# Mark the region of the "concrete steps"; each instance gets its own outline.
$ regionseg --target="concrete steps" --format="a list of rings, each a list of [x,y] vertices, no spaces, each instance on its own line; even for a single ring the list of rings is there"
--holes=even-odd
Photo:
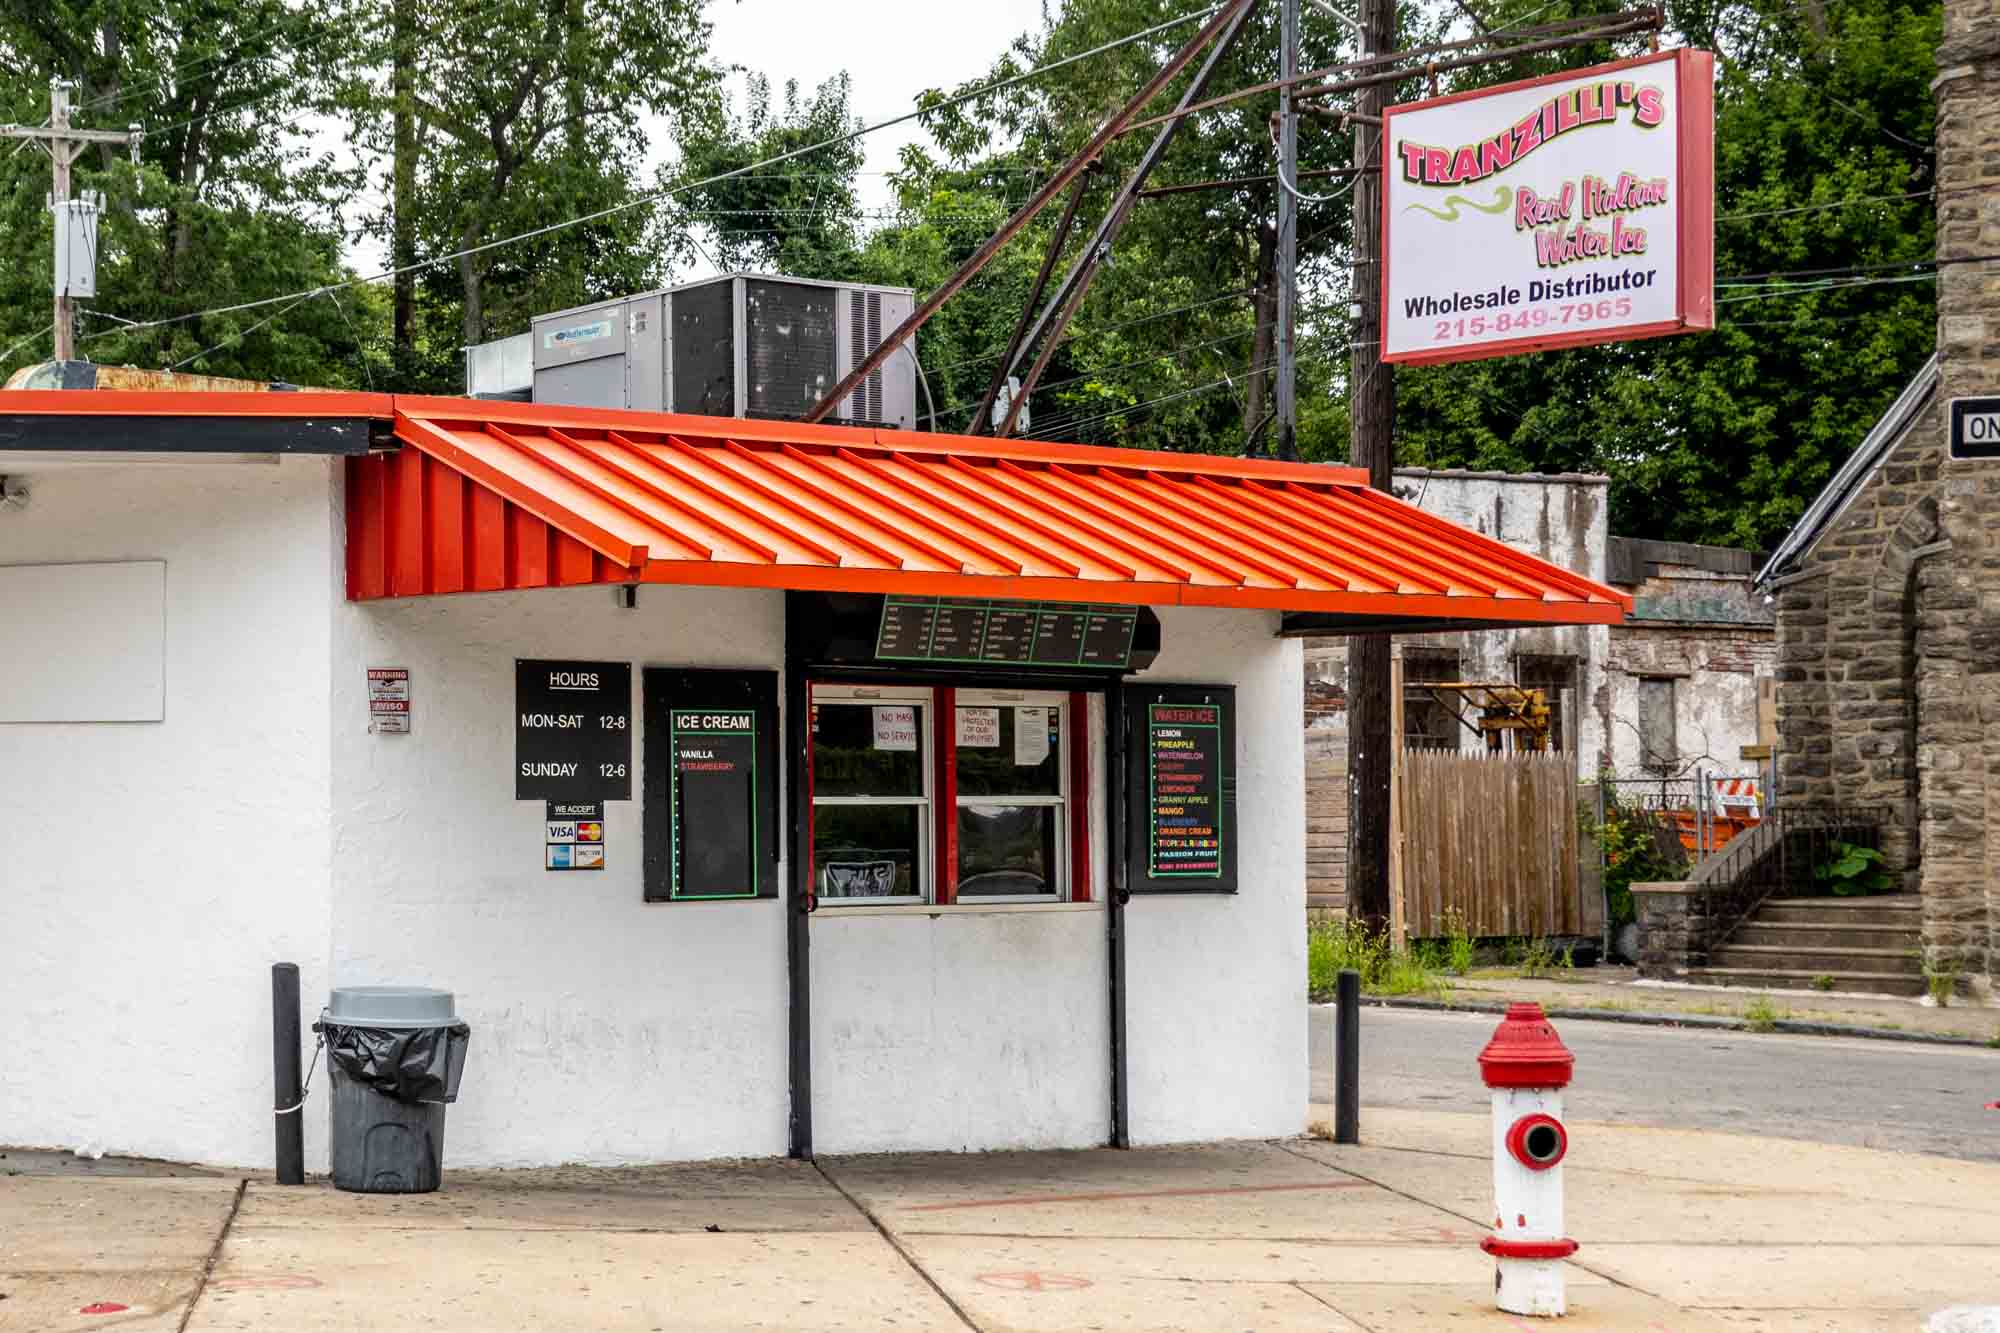
[[[1766,990],[1824,991],[1916,997],[1926,993],[1927,983],[1921,973],[1913,977],[1890,973],[1711,968],[1689,969],[1686,980],[1700,984]]]
[[[1709,984],[1769,989],[1849,991],[1906,996],[1922,995],[1927,990],[1920,957],[1921,907],[1916,895],[1886,895],[1856,898],[1835,897],[1775,900],[1768,902],[1723,945],[1711,951],[1709,967],[1689,971],[1689,980]]]

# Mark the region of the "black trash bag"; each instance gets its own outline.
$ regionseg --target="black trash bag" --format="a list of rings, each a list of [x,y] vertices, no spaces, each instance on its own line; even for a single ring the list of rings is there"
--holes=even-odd
[[[462,1021],[447,1026],[412,1029],[391,1029],[340,1025],[322,1020],[312,1026],[324,1036],[329,1059],[348,1077],[404,1103],[455,1102],[470,1026]]]

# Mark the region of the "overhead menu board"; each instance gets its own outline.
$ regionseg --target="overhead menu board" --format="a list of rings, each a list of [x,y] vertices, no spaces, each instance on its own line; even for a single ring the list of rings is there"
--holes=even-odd
[[[648,901],[710,901],[777,897],[777,682],[775,673],[649,669],[644,674],[646,733],[645,823],[645,895]]]
[[[1229,686],[1164,686],[1126,690],[1128,877],[1131,890],[1161,892],[1234,892],[1237,886],[1234,691]]]
[[[516,737],[515,796],[516,800],[581,801],[628,800],[631,793],[631,670],[630,663],[520,659],[516,663]]]
[[[1140,613],[1137,607],[891,596],[884,599],[875,652],[876,660],[968,664],[1018,665],[1123,670],[1130,667],[1134,636]]]

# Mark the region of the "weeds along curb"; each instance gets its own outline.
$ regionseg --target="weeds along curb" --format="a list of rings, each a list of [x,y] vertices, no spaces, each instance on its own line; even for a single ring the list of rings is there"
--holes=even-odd
[[[1993,1044],[1985,1038],[1786,1019],[1774,1019],[1767,1028],[1738,1018],[1704,1015],[1545,1007],[1548,1018],[1654,1026],[1853,1038],[1909,1043],[1933,1044],[1991,1049]],[[1447,1012],[1503,1014],[1508,1006],[1503,1002],[1469,1001],[1443,1001],[1405,997],[1363,996],[1363,1006]]]

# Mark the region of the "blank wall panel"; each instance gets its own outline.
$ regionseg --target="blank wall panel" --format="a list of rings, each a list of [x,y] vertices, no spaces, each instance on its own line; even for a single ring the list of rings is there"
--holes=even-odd
[[[164,561],[50,565],[0,566],[0,723],[161,721],[164,714]]]

